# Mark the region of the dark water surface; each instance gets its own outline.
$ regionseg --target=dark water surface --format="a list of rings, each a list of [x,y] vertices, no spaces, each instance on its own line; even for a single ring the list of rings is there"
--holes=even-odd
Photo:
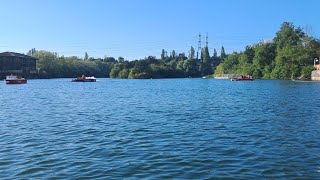
[[[319,179],[320,175],[320,82],[304,82],[261,80],[250,82],[233,82],[225,80],[203,79],[126,80],[116,79],[101,79],[96,83],[71,83],[69,79],[53,79],[51,80],[31,80],[25,85],[6,85],[0,82],[0,179],[77,179],[86,178],[117,179],[128,178],[139,179],[143,178],[160,179],[195,179],[228,178],[246,179],[250,178]]]

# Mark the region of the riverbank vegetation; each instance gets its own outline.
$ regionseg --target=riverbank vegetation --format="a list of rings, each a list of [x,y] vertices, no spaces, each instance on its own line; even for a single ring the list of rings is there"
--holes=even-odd
[[[31,49],[27,54],[32,56],[38,59],[37,62],[37,68],[39,72],[38,75],[39,78],[52,78],[75,77],[80,76],[83,74],[90,76],[93,75],[99,77],[109,77],[109,74],[113,65],[117,63],[115,59],[111,57],[107,57],[103,59],[99,58],[98,59],[92,58],[83,59],[75,56],[68,57],[60,56],[56,53],[43,50],[37,51],[39,50]]]
[[[296,27],[291,23],[284,22],[273,40],[256,44],[249,46],[248,45],[242,53],[234,52],[228,55],[216,68],[215,74],[240,73],[253,75],[255,78],[276,79],[282,79],[303,78],[310,79],[311,72],[314,68],[313,63],[314,58],[319,57],[320,53],[320,40],[306,34],[300,27]]]
[[[192,46],[187,54],[174,51],[168,52],[163,48],[159,60],[154,56],[145,57],[145,59],[129,61],[121,57],[116,60],[114,57],[96,58],[91,58],[86,52],[84,58],[60,56],[56,53],[40,50],[31,49],[27,54],[38,58],[37,68],[39,69],[39,78],[46,78],[73,77],[83,74],[90,75],[94,75],[98,77],[125,78],[174,78],[193,77],[210,76],[216,74],[231,74],[235,73],[252,75],[256,78],[274,79],[309,78],[313,69],[313,59],[320,56],[320,41],[304,32],[302,28],[296,27],[292,23],[284,22],[273,39],[255,44],[246,46],[244,51],[227,54],[222,45],[219,56],[215,48],[211,56],[209,52],[209,47],[205,46],[197,56],[195,50]]]

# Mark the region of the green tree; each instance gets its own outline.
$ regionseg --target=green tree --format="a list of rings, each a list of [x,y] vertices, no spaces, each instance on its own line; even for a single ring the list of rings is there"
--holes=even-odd
[[[242,74],[247,74],[252,75],[254,71],[253,65],[250,62],[249,58],[245,53],[241,53],[239,56],[239,64],[238,64],[236,72]]]
[[[125,59],[124,58],[120,56],[121,57],[118,57],[119,64],[120,63],[124,63],[125,61]]]
[[[184,65],[184,61],[183,60],[179,60],[177,64],[176,69],[180,71],[185,71]]]
[[[200,68],[201,74],[202,76],[207,75],[212,73],[211,61],[209,51],[207,46],[206,46],[203,51],[203,60],[200,64]]]
[[[217,67],[215,71],[216,76],[218,74],[225,74],[226,72],[225,73],[224,63],[220,63]]]
[[[217,59],[218,58],[217,53],[217,51],[214,47],[213,58],[213,59]]]
[[[84,60],[87,61],[89,58],[89,54],[88,56],[87,52],[85,52]]]
[[[305,34],[300,27],[296,28],[292,23],[285,22],[281,26],[280,30],[276,33],[276,37],[274,38],[274,42],[276,45],[276,52],[277,56],[276,56],[273,69],[271,73],[271,78],[282,79],[296,78],[301,76],[302,70],[303,67],[306,66],[313,64],[312,63],[313,56],[317,50],[311,50],[313,45],[311,45],[312,39],[305,35]]]
[[[231,53],[233,54],[228,55],[225,59],[223,63],[223,68],[226,73],[235,73],[237,71],[239,62],[239,54],[236,52]]]
[[[171,55],[173,60],[174,59],[175,61],[176,57],[176,53],[175,50],[172,50]]]
[[[195,51],[193,47],[191,46],[189,53],[188,59],[194,59],[195,57]]]
[[[255,53],[254,46],[249,46],[249,45],[245,47],[245,49],[244,53],[247,57],[249,61],[248,62],[248,63],[252,63],[253,59],[255,55]]]
[[[119,70],[118,77],[121,78],[128,78],[129,72],[129,70],[125,68],[123,69],[120,71]]]
[[[121,63],[117,63],[117,65],[116,63],[112,69],[111,68],[110,77],[113,78],[118,78],[119,77],[119,73],[122,69],[122,64]]]
[[[286,46],[296,46],[305,35],[305,34],[300,27],[296,28],[294,27],[293,23],[285,22],[281,25],[281,27],[280,29],[276,34],[274,41],[276,44],[278,49],[281,49],[285,47]]]
[[[203,55],[203,62],[207,64],[208,64],[212,63],[210,61],[210,56],[208,47],[207,46],[204,48]]]
[[[34,48],[33,48],[27,52],[27,55],[32,56],[36,53],[36,49]]]
[[[311,79],[311,74],[314,69],[315,68],[311,65],[307,65],[309,66],[303,66],[301,70],[301,78],[307,79]]]
[[[214,67],[219,65],[220,61],[220,60],[217,54],[217,50],[214,48],[213,56],[212,59],[212,63]]]
[[[179,53],[178,58],[180,60],[186,60],[187,58],[185,54],[186,53]]]
[[[161,60],[165,60],[166,58],[166,52],[163,48],[161,54]]]
[[[200,61],[203,62],[204,58],[204,48],[202,48],[201,51],[200,57]]]
[[[253,64],[255,69],[253,74],[255,78],[259,78],[263,77],[263,73],[268,73],[269,75],[269,68],[268,66],[274,61],[275,57],[275,46],[271,44],[260,44],[255,47],[255,51],[253,60]],[[263,68],[268,67],[267,69],[265,69]],[[248,59],[249,61],[249,58]]]
[[[184,71],[185,71],[187,77],[195,77],[199,76],[199,74],[196,60],[194,59],[187,59],[187,60],[183,62],[184,61],[180,61],[183,63],[183,68],[180,68]]]
[[[135,79],[139,77],[140,72],[138,68],[131,68],[129,73],[128,78]]]
[[[40,71],[41,74],[45,74],[46,77],[59,77],[63,76],[61,74],[60,68],[61,70],[61,64],[59,63],[59,59],[57,55],[57,53],[41,50],[40,51],[36,51],[33,55],[33,57],[35,57],[39,59],[37,63],[37,67]]]
[[[223,45],[221,48],[221,52],[220,57],[223,62],[226,56],[225,50]]]

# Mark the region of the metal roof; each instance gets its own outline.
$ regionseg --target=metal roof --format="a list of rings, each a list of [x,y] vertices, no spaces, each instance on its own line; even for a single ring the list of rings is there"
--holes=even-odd
[[[0,53],[0,57],[14,57],[25,58],[32,59],[36,59],[38,58],[34,58],[34,57],[19,53],[11,52],[2,52],[4,53]]]

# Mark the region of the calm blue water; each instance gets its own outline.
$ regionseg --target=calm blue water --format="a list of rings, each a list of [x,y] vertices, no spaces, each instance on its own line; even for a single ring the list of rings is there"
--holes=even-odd
[[[101,79],[96,83],[71,83],[69,79],[53,79],[51,80],[29,80],[27,85],[6,85],[0,82],[0,179],[77,179],[86,178],[117,179],[121,178],[182,179],[231,178],[261,178],[288,179],[295,178],[318,179],[320,175],[320,82],[304,82],[261,80],[250,82],[232,82],[227,80],[199,79],[128,80],[114,79]]]

